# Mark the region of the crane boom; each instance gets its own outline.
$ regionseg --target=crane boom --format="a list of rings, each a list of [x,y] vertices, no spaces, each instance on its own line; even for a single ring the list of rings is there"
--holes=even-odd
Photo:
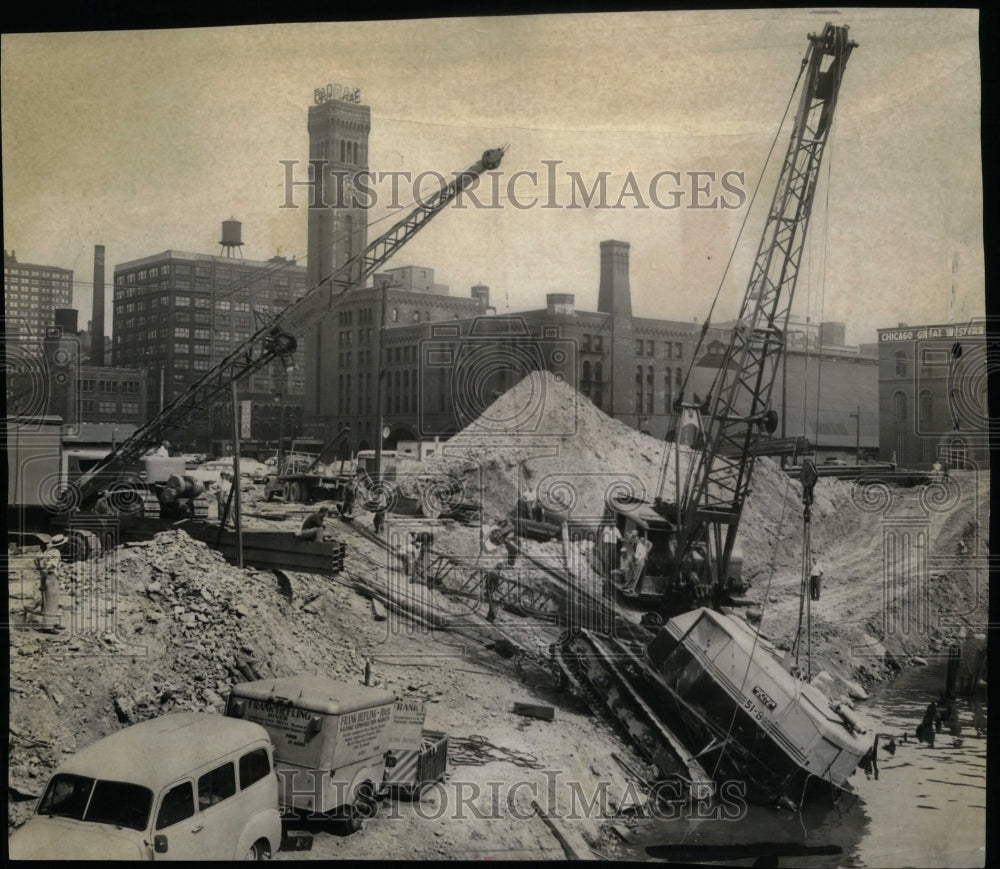
[[[823,154],[827,142],[846,63],[856,44],[848,39],[848,27],[827,23],[821,35],[809,34],[809,46],[802,62],[804,83],[789,143],[742,306],[708,399],[701,411],[708,410],[704,449],[699,451],[685,492],[678,498],[678,554],[687,553],[695,540],[704,538],[707,526],[725,527],[725,539],[719,550],[717,577],[725,579],[755,461],[754,446],[763,430],[774,431],[776,417],[769,404],[779,359],[784,351],[786,331]]]
[[[361,285],[422,228],[460,194],[471,187],[483,172],[498,168],[506,148],[487,150],[476,163],[459,173],[432,195],[420,202],[386,232],[269,320],[210,371],[206,373],[88,472],[63,491],[58,503],[67,508],[86,504],[106,484],[109,474],[128,467],[201,414],[216,400],[230,401],[231,384],[264,367],[276,358],[290,357],[296,348],[295,336],[328,315],[339,296]]]

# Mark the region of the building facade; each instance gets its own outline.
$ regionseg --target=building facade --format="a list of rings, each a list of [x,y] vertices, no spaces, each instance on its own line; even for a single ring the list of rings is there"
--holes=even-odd
[[[73,271],[59,267],[18,262],[15,251],[4,250],[4,263],[5,336],[8,341],[21,337],[39,340],[44,336],[46,327],[53,323],[56,309],[66,309],[72,305]]]
[[[283,309],[305,291],[305,269],[282,256],[263,261],[171,250],[117,265],[114,274],[114,365],[144,368],[148,371],[143,419],[149,419],[207,373],[263,325],[256,316],[267,317]],[[295,356],[295,369],[289,376],[278,362],[257,372],[240,385],[238,395],[243,411],[251,414],[247,453],[274,451],[283,411],[286,439],[301,433],[304,356],[301,343]],[[186,451],[225,454],[232,444],[232,416],[229,402],[218,402],[199,418],[176,446]]]
[[[878,329],[879,380],[880,458],[909,468],[926,469],[941,461],[955,468],[988,468],[990,424],[987,389],[987,338],[984,320],[962,324],[912,326],[901,323],[895,328]]]

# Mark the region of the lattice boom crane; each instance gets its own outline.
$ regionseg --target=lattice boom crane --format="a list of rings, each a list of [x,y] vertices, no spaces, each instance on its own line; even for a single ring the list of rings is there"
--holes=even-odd
[[[385,233],[268,321],[215,367],[200,378],[87,473],[63,490],[59,499],[59,509],[70,510],[89,503],[100,490],[108,487],[108,477],[139,461],[141,457],[185,427],[193,419],[205,414],[214,401],[230,401],[231,384],[264,367],[277,358],[290,358],[297,348],[296,336],[328,315],[338,297],[361,285],[421,229],[459,195],[470,188],[484,172],[498,167],[505,151],[505,147],[484,151],[481,159],[418,204]]]
[[[703,414],[704,449],[696,452],[693,466],[677,502],[678,533],[677,556],[679,564],[697,541],[706,541],[715,552],[714,578],[724,583],[755,461],[754,446],[764,431],[773,432],[778,418],[769,403],[779,360],[785,348],[785,336],[824,150],[828,139],[846,64],[856,43],[848,39],[848,27],[827,23],[821,35],[810,34],[807,51],[802,63],[804,81],[791,137],[742,305],[709,397],[703,406],[682,405]],[[710,528],[716,539],[704,540]]]

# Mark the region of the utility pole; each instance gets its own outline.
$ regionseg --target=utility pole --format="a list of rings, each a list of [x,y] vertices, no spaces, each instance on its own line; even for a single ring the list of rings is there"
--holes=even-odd
[[[856,452],[855,465],[861,465],[860,442],[860,418],[861,414],[860,410],[860,406],[856,406],[856,412],[850,414],[849,417],[856,419]]]
[[[381,482],[382,474],[382,449],[384,420],[383,411],[383,381],[385,376],[384,365],[384,336],[386,325],[386,312],[388,300],[388,279],[382,281],[382,290],[380,308],[380,319],[377,368],[378,372],[376,401],[377,409],[377,419],[375,449],[375,483]]]
[[[236,534],[236,541],[237,563],[238,567],[243,568],[243,550],[240,481],[240,444],[239,407],[237,393],[237,382],[235,378],[231,384],[234,477],[233,487],[234,503],[234,513],[233,517]]]

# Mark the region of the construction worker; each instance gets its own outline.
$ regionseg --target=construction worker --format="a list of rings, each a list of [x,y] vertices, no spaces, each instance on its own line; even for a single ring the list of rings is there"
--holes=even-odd
[[[647,556],[652,548],[652,544],[644,537],[639,537],[637,534],[634,540],[632,561],[630,566],[629,585],[628,590],[632,593],[636,593],[638,589],[645,566]]]
[[[379,491],[376,496],[373,514],[373,526],[376,534],[381,535],[383,532],[385,524],[385,517],[387,510],[387,499],[384,492]]]
[[[353,517],[354,504],[356,499],[358,483],[358,476],[351,479],[345,484],[343,501],[339,508],[341,515],[345,517]]]
[[[39,629],[45,632],[52,633],[62,630],[60,611],[60,596],[58,574],[58,567],[62,559],[61,547],[67,542],[67,538],[58,533],[50,539],[47,547],[36,559],[36,565],[41,575],[40,586],[41,600]]]
[[[324,524],[330,509],[324,505],[304,520],[297,536],[302,539],[309,540],[321,540],[324,529]]]
[[[822,582],[824,571],[822,566],[815,556],[812,559],[812,567],[810,573],[809,583],[811,600],[818,601],[820,597]]]
[[[534,521],[542,521],[542,510],[538,498],[537,492],[530,482],[526,482],[520,496],[519,517]]]

